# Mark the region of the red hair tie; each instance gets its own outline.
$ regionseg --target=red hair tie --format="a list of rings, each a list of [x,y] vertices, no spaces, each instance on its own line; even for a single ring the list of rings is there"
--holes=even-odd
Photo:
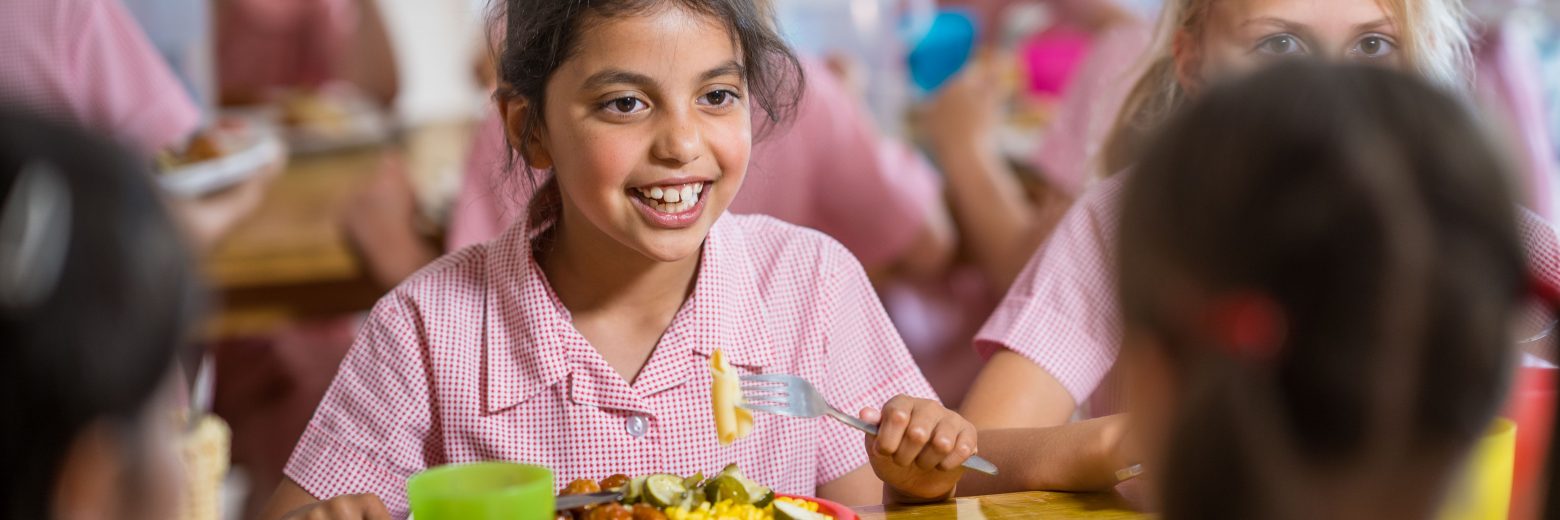
[[[1286,327],[1283,310],[1273,299],[1264,294],[1251,291],[1241,291],[1217,297],[1206,307],[1206,327],[1217,346],[1235,358],[1259,361],[1266,361],[1273,358],[1280,350]]]

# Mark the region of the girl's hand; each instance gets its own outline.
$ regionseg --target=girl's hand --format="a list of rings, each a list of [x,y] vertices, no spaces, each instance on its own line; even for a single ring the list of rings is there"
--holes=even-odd
[[[963,473],[962,463],[977,452],[977,433],[974,425],[935,401],[899,395],[886,403],[881,412],[872,408],[862,409],[860,416],[865,422],[878,424],[880,434],[866,437],[866,447],[873,470],[898,498],[911,502],[944,500],[952,496],[956,485]]]
[[[282,520],[388,520],[392,518],[380,499],[373,494],[342,495],[340,496],[297,509],[282,518]]]
[[[995,147],[1002,120],[1002,108],[1006,95],[1002,83],[998,57],[988,50],[978,54],[927,103],[918,126],[925,136],[932,151],[940,157],[956,157],[973,152],[983,152]]]

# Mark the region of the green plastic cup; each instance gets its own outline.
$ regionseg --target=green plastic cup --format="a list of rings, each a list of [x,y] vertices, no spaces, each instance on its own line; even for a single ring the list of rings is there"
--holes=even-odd
[[[553,474],[548,468],[505,462],[482,462],[442,466],[421,472],[411,477],[407,484],[408,498],[413,516],[418,520],[550,520],[554,518]]]

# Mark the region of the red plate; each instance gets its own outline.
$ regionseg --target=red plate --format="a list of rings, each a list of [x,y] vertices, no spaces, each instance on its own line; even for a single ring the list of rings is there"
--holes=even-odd
[[[810,501],[819,504],[819,512],[831,516],[837,520],[857,520],[857,515],[849,508],[840,504],[827,500],[818,498],[784,494],[776,494],[777,497],[785,497]]]

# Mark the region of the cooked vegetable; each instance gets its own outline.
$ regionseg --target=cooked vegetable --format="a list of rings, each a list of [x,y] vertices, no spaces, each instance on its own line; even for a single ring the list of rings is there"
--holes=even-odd
[[[593,509],[586,515],[587,520],[632,520],[632,514],[629,509],[619,504],[613,503],[600,506]]]
[[[728,474],[723,474],[712,479],[704,487],[706,499],[711,502],[729,501],[739,504],[748,504],[752,503],[746,486],[735,476]]]
[[[679,476],[667,474],[655,474],[646,478],[643,493],[647,501],[652,505],[663,508],[682,505],[689,494],[687,488]]]
[[[797,503],[791,501],[781,500],[773,503],[774,516],[775,520],[826,520],[828,517]]]

